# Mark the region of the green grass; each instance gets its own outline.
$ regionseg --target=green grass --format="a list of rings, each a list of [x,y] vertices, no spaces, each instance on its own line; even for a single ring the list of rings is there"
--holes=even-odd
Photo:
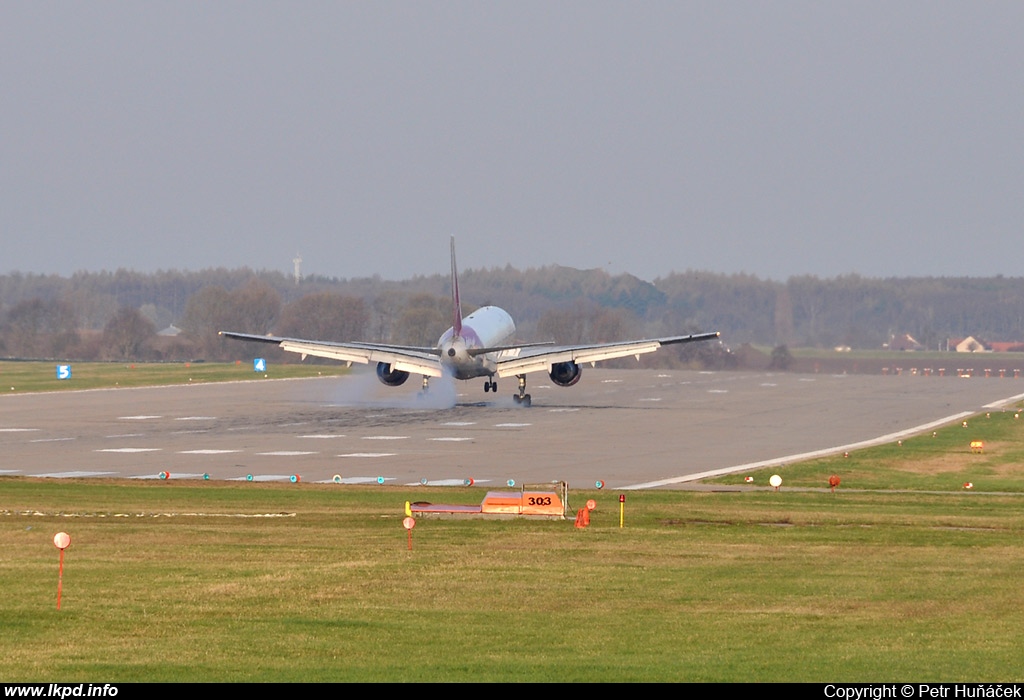
[[[406,499],[478,504],[482,489],[0,478],[0,678],[7,682],[254,681],[804,681],[1023,681],[1024,611],[1017,600],[1024,560],[1024,426],[1013,412],[998,412],[923,436],[842,456],[752,473],[760,486],[776,471],[784,478],[783,488],[720,492],[652,491],[627,494],[625,528],[619,529],[618,492],[573,492],[573,505],[597,499],[590,529],[578,532],[569,521],[419,520],[410,552],[401,522]],[[158,383],[251,378],[251,365],[152,366]],[[73,378],[120,386],[142,368],[78,363]],[[52,365],[1,363],[3,382],[15,371],[39,391],[57,384]],[[56,610],[58,552],[51,541],[58,530],[72,535],[65,559],[62,610]],[[832,473],[843,479],[835,495],[824,490]],[[970,453],[970,440],[984,440],[984,453]],[[716,480],[743,484],[742,474]],[[316,373],[330,368],[293,366]]]
[[[348,372],[343,365],[285,364],[270,364],[268,372],[256,374],[251,363],[116,363],[82,362],[71,363],[72,377],[66,380],[57,379],[57,363],[0,361],[0,393],[14,393],[123,387],[131,387],[247,380],[262,378],[298,378],[325,375],[338,375]]]
[[[840,488],[933,491],[961,491],[966,483],[972,484],[975,491],[1024,493],[1024,418],[1018,409],[976,415],[966,422],[966,427],[960,424],[948,426],[933,432],[879,446],[801,463],[724,476],[709,481],[709,483],[742,484],[747,476],[753,477],[755,484],[766,485],[771,474],[779,474],[783,480],[783,487],[827,488],[830,475],[836,475],[841,479]],[[972,441],[981,441],[984,447],[979,453],[971,450]]]
[[[751,491],[736,493],[638,492],[627,495],[625,529],[618,528],[618,493],[576,492],[572,504],[598,500],[590,529],[577,532],[570,521],[419,520],[410,552],[402,522],[404,500],[479,503],[482,490],[171,482],[65,481],[0,478],[0,591],[0,676],[6,681],[852,681],[1021,681],[1024,614],[1017,598],[1024,561],[1024,499],[1014,495],[871,492]],[[65,559],[62,611],[55,610],[58,556],[51,537],[62,529],[73,537]]]

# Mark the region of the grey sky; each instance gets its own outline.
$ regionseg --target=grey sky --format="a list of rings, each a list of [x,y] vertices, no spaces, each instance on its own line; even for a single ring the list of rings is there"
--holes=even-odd
[[[0,271],[69,273],[125,267],[143,271],[247,266],[288,271],[297,251],[305,272],[347,277],[377,274],[389,279],[447,271],[447,236],[456,235],[461,267],[562,265],[630,272],[646,279],[691,268],[783,279],[793,274],[891,276],[1024,274],[1024,3],[1016,2],[226,2],[0,2]]]

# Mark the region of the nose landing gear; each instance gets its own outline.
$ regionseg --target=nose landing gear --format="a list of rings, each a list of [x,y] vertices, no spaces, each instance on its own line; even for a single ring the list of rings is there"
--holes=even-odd
[[[527,407],[531,406],[531,395],[526,393],[526,374],[517,375],[518,383],[518,394],[513,396],[515,403]]]

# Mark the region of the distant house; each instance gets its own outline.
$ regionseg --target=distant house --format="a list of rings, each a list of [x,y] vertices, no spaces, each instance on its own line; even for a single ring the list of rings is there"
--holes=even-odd
[[[961,339],[950,339],[949,344],[956,352],[964,353],[987,352],[991,352],[993,347],[981,340],[977,339],[971,336]]]
[[[164,337],[174,337],[180,334],[181,330],[172,324],[166,328],[158,332],[157,335]]]

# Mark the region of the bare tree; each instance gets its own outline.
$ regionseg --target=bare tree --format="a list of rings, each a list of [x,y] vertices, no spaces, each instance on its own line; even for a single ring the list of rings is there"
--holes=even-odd
[[[48,301],[38,298],[33,298],[16,304],[7,312],[3,327],[3,333],[7,350],[12,356],[23,357],[57,357],[65,354],[78,343],[77,318],[71,305],[60,301]]]
[[[360,298],[324,292],[307,295],[288,305],[283,310],[278,328],[278,335],[324,340],[365,340],[366,328],[369,322],[369,314],[364,301]]]
[[[120,308],[108,322],[103,331],[103,352],[109,359],[130,360],[145,359],[141,356],[148,342],[152,339],[156,331],[154,324],[149,320],[137,309],[125,306]]]

